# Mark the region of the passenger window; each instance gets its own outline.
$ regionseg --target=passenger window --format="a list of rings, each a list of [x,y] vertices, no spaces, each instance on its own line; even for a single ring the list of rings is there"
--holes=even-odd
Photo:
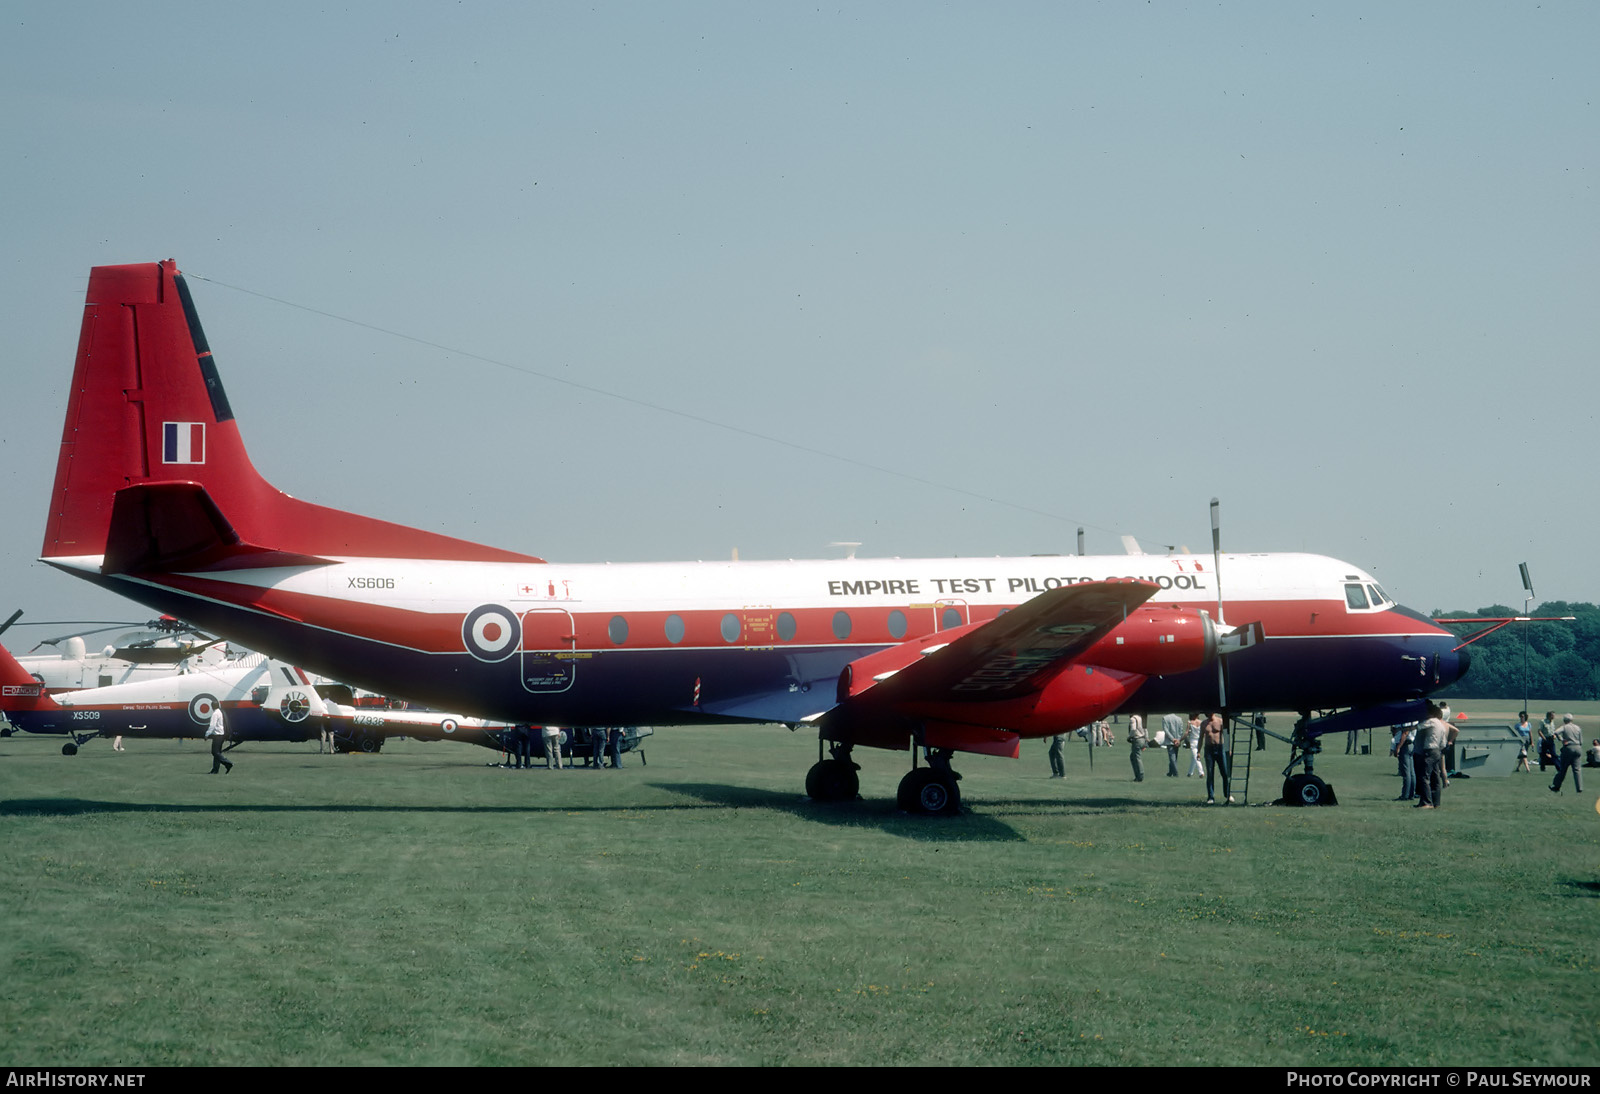
[[[891,611],[888,618],[888,627],[890,635],[896,640],[903,639],[907,632],[907,618],[903,612],[897,609]]]
[[[793,615],[788,612],[782,612],[778,617],[776,626],[778,635],[781,641],[786,642],[792,641],[795,637],[797,632],[797,624]]]
[[[681,643],[685,636],[686,628],[681,616],[672,613],[665,621],[664,629],[667,640],[674,645]]]
[[[851,618],[847,612],[841,610],[836,612],[833,618],[832,627],[834,636],[841,640],[849,638],[852,631],[852,623]]]
[[[607,632],[612,644],[621,645],[626,642],[629,630],[627,621],[623,616],[619,615],[611,618],[608,624]]]
[[[960,611],[956,608],[947,606],[943,611],[941,621],[941,629],[951,629],[962,625],[962,616]]]
[[[1367,609],[1369,605],[1363,586],[1359,584],[1346,584],[1345,589],[1348,609],[1359,610]]]
[[[726,613],[721,621],[720,632],[725,642],[734,643],[739,639],[741,631],[741,624],[738,616],[733,613]]]

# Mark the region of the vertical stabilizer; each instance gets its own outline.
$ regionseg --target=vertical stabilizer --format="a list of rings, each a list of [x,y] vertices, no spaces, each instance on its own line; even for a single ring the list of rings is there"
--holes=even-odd
[[[48,696],[46,688],[22,667],[8,649],[0,645],[0,711],[16,713],[28,711],[56,709],[58,705]]]
[[[159,263],[98,267],[91,271],[75,369],[42,552],[44,560],[106,556],[108,540],[118,546],[105,565],[133,560],[177,562],[170,545],[172,529],[193,530],[197,511],[207,514],[204,523],[226,532],[221,539],[206,533],[215,549],[204,555],[198,542],[191,563],[214,562],[220,549],[244,544],[279,552],[318,555],[504,561],[540,560],[293,499],[268,484],[251,464],[185,281],[171,260]],[[119,491],[130,491],[118,506]]]

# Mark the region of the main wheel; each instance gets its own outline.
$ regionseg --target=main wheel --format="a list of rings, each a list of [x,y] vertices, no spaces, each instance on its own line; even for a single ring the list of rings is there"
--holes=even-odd
[[[847,801],[856,799],[859,791],[859,778],[855,765],[851,762],[834,759],[821,760],[809,769],[806,779],[806,793],[815,801]]]
[[[62,746],[62,755],[69,756],[75,755],[78,751],[78,746],[74,743],[67,743]]]
[[[897,798],[899,808],[910,813],[926,815],[952,815],[959,812],[960,806],[959,790],[953,773],[945,774],[930,768],[919,768],[908,773],[900,783]]]

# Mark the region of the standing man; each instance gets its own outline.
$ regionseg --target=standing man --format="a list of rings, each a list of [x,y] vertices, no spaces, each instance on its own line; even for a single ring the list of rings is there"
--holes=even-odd
[[[1416,773],[1413,760],[1414,748],[1414,736],[1412,727],[1402,725],[1398,727],[1393,753],[1397,758],[1400,776],[1402,780],[1400,793],[1396,801],[1412,801],[1416,796]]]
[[[1181,716],[1175,713],[1169,713],[1162,716],[1162,732],[1164,736],[1164,743],[1168,753],[1169,766],[1167,776],[1176,778],[1179,774],[1178,769],[1178,754],[1184,732],[1184,722]]]
[[[1205,753],[1205,766],[1207,785],[1207,795],[1206,804],[1214,804],[1214,777],[1217,767],[1221,769],[1224,795],[1226,802],[1231,805],[1234,801],[1231,792],[1231,784],[1226,753],[1224,725],[1220,714],[1214,712],[1205,722],[1202,732],[1202,736]]]
[[[544,750],[547,761],[547,768],[558,770],[562,769],[561,744],[562,730],[561,726],[547,725],[542,728],[542,735]]]
[[[1134,775],[1134,782],[1142,782],[1144,778],[1144,768],[1141,754],[1147,742],[1142,715],[1132,713],[1129,717],[1128,739],[1130,747],[1130,760]]]
[[[1540,739],[1538,754],[1539,765],[1541,772],[1545,770],[1547,766],[1556,762],[1553,742],[1555,730],[1555,712],[1549,710],[1542,721],[1539,735]]]
[[[1066,734],[1058,734],[1050,737],[1048,755],[1052,773],[1051,778],[1064,778],[1064,746],[1066,739]]]
[[[1443,775],[1443,756],[1449,733],[1449,726],[1443,721],[1441,707],[1431,702],[1427,706],[1428,716],[1418,728],[1414,745],[1414,755],[1417,778],[1417,793],[1420,799],[1417,808],[1430,809],[1439,807],[1442,803]]]
[[[1549,789],[1559,793],[1567,771],[1571,770],[1575,792],[1582,793],[1581,774],[1582,746],[1580,729],[1570,713],[1563,716],[1562,727],[1554,732],[1554,745],[1556,749],[1556,776]]]
[[[227,732],[221,701],[217,701],[214,706],[205,735],[210,742],[213,764],[210,774],[218,773],[219,769],[225,767],[227,772],[231,773],[233,764],[223,756],[223,747]]]

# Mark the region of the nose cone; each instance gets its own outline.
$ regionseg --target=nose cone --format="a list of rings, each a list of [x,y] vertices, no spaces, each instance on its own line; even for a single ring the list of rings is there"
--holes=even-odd
[[[1472,660],[1470,647],[1461,645],[1462,637],[1417,614],[1417,618],[1426,620],[1435,632],[1433,640],[1434,650],[1431,656],[1435,684],[1427,690],[1432,691],[1448,687],[1463,678],[1470,668]]]
[[[1408,608],[1397,605],[1392,611],[1397,623],[1401,619],[1412,619],[1413,632],[1407,643],[1409,654],[1406,659],[1408,663],[1421,669],[1421,688],[1412,695],[1424,695],[1451,686],[1463,677],[1470,668],[1472,658],[1468,647],[1462,646],[1460,636],[1442,627],[1430,618]]]

